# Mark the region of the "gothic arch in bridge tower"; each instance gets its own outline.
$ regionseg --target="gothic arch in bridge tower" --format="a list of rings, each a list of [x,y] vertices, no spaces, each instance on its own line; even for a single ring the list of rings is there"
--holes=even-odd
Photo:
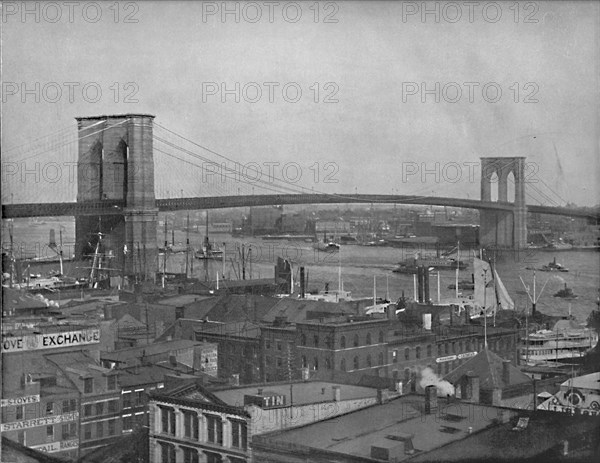
[[[84,258],[95,249],[99,232],[103,233],[102,252],[111,253],[114,257],[109,266],[123,271],[125,275],[142,274],[149,278],[156,268],[157,250],[156,232],[157,212],[154,185],[154,168],[152,134],[154,116],[143,114],[125,114],[76,118],[78,125],[78,169],[77,202],[95,204],[105,201],[109,203],[119,202],[124,206],[122,211],[113,215],[89,215],[76,217],[76,258]]]
[[[512,210],[480,210],[480,244],[485,247],[495,246],[501,248],[521,249],[525,247],[527,243],[525,188],[525,157],[483,157],[481,166],[482,170],[481,177],[481,200],[490,202],[496,199],[492,197],[492,189],[496,188],[493,182],[497,182],[497,202],[501,203],[512,204]]]

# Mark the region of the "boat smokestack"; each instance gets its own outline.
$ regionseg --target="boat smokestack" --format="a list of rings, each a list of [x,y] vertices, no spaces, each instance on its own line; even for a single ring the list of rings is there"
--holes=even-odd
[[[304,267],[300,267],[300,296],[303,300],[305,297],[305,269]]]

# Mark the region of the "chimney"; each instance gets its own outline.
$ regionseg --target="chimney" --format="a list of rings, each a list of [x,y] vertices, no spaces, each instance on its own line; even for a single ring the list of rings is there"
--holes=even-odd
[[[423,304],[424,300],[424,276],[423,272],[424,268],[423,266],[419,266],[418,268],[417,266],[417,273],[418,295],[418,302]]]
[[[430,385],[425,388],[425,414],[430,414],[437,410],[437,387],[434,385]]]
[[[341,387],[339,386],[332,386],[333,394],[333,401],[339,402],[341,399]]]
[[[175,318],[176,320],[184,317],[184,307],[182,306],[178,306],[175,310]]]
[[[177,364],[176,354],[175,356],[175,354],[170,354],[169,357],[169,363],[174,366],[178,365]]]
[[[300,296],[303,300],[305,297],[305,271],[304,267],[300,267]]]
[[[424,292],[424,302],[429,304],[430,300],[430,294],[429,275],[429,271],[427,267],[423,267],[423,272]]]
[[[466,399],[473,403],[479,403],[479,382],[480,384],[479,378],[474,372],[470,371],[467,375]]]
[[[232,374],[231,379],[231,385],[234,386],[239,386],[239,374]]]
[[[510,364],[511,364],[510,360],[503,360],[502,367],[502,380],[507,387],[510,383]]]
[[[257,395],[261,395],[263,394],[263,390],[262,388],[258,388],[257,393]]]
[[[390,320],[395,320],[396,318],[396,313],[395,315],[396,307],[395,305],[388,305],[386,309],[387,319]]]

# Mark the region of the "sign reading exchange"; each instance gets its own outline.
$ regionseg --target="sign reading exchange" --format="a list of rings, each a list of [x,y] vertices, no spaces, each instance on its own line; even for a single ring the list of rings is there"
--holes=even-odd
[[[35,334],[16,337],[3,337],[2,342],[2,353],[8,353],[64,347],[68,347],[96,343],[100,343],[100,332],[97,328],[88,330],[83,330],[44,334]]]

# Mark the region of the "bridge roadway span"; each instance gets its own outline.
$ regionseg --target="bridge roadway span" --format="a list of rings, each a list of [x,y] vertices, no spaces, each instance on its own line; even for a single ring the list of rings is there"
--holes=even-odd
[[[478,200],[425,196],[358,194],[348,195],[304,194],[276,194],[272,195],[256,195],[201,197],[168,199],[156,199],[156,206],[159,211],[196,210],[275,205],[310,204],[324,204],[377,203],[427,205],[455,207],[485,210],[512,211],[513,207],[512,203],[488,202]],[[106,200],[95,202],[7,204],[2,205],[2,218],[51,217],[61,216],[120,215],[127,212],[124,201],[118,200]],[[563,207],[556,207],[528,205],[528,212],[586,218],[595,221],[600,220],[600,214]]]

